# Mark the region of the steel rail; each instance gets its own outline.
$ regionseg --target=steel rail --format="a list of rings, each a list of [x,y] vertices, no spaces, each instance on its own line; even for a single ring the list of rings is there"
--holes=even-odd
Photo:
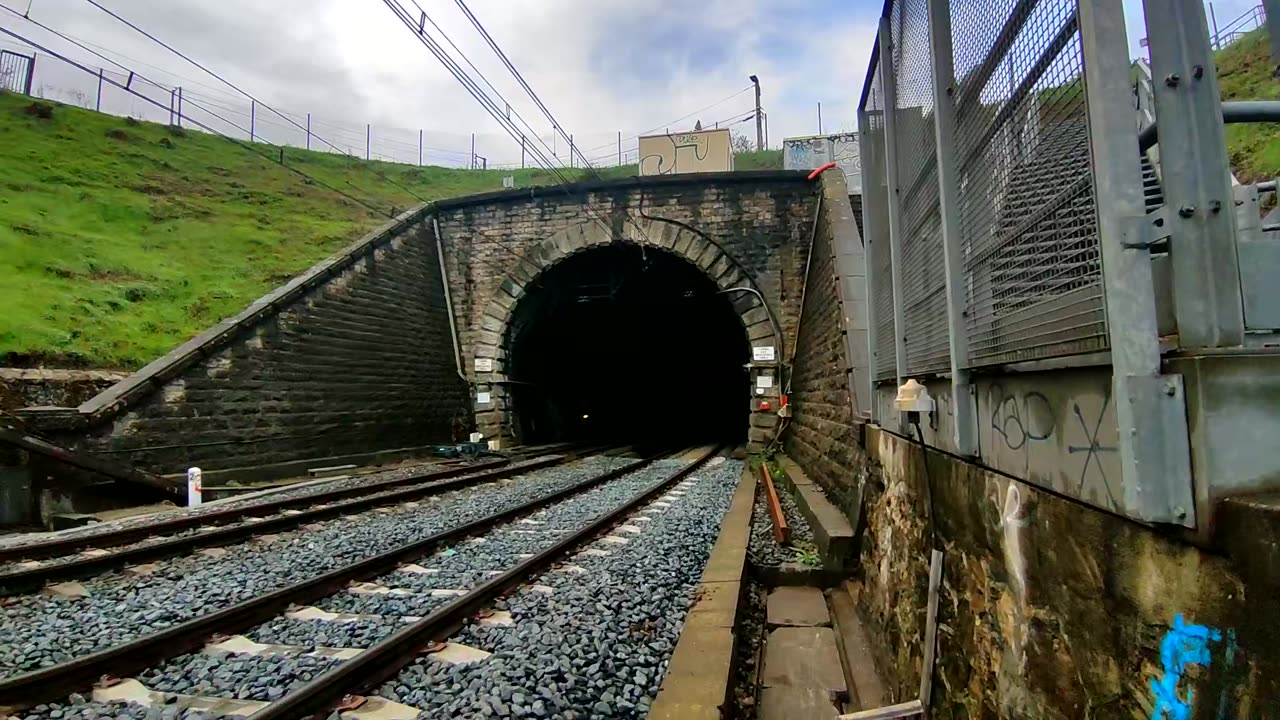
[[[296,528],[304,524],[363,511],[377,506],[400,503],[548,467],[566,462],[571,458],[566,455],[553,455],[524,463],[506,464],[494,470],[411,487],[383,492],[334,503],[315,506],[301,511],[217,527],[204,532],[167,538],[156,542],[101,554],[78,556],[74,560],[27,567],[0,573],[0,596],[14,595],[38,590],[47,583],[89,577],[117,568],[182,555],[200,548],[216,547],[254,536]]]
[[[324,491],[182,516],[95,534],[83,534],[0,548],[0,562],[43,559],[68,555],[91,547],[99,549],[134,543],[151,537],[175,534],[195,527],[237,521],[245,518],[272,515],[283,510],[332,502],[376,493],[398,487],[433,480],[443,480],[469,474],[503,467],[511,463],[511,459],[503,458],[468,464],[451,461],[430,464],[430,468],[406,477],[372,482],[366,484]],[[555,444],[534,450],[548,454],[563,452]],[[580,456],[585,452],[573,451],[562,454]]]
[[[449,602],[429,615],[397,632],[251,716],[248,720],[281,720],[325,716],[346,696],[366,691],[393,677],[414,660],[430,642],[444,640],[495,599],[548,567],[581,544],[617,523],[622,518],[692,473],[721,451],[722,447],[716,447],[669,477],[640,492],[625,503],[538,553]]]
[[[22,568],[0,573],[0,597],[39,590],[45,583],[89,577],[117,568],[185,554],[199,548],[214,547],[257,535],[294,528],[309,523],[366,510],[373,507],[409,501],[564,463],[577,458],[577,454],[558,454],[518,463],[502,462],[496,469],[411,487],[364,494],[354,499],[330,503],[305,502],[309,509],[214,528],[200,533],[175,537],[100,555],[87,555],[68,561]],[[334,494],[353,494],[361,487],[340,489]],[[401,485],[411,480],[401,479],[386,484]],[[465,472],[474,472],[477,466],[472,465]],[[432,474],[427,481],[441,476]]]
[[[215,634],[234,634],[276,617],[293,605],[307,604],[341,590],[354,582],[384,574],[433,550],[437,545],[467,537],[643,468],[657,460],[674,453],[669,451],[649,455],[636,462],[547,494],[531,501],[443,531],[304,581],[296,583],[113,647],[60,664],[0,680],[0,711],[54,701],[76,691],[88,688],[105,676],[123,677],[177,656],[200,649]]]

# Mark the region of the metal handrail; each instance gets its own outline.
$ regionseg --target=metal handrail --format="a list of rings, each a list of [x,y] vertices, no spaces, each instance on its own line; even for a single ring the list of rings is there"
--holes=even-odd
[[[1276,122],[1280,122],[1280,101],[1270,100],[1252,100],[1250,101],[1230,101],[1221,103],[1224,124]],[[1139,134],[1139,146],[1142,151],[1146,151],[1158,143],[1158,121],[1149,126]]]

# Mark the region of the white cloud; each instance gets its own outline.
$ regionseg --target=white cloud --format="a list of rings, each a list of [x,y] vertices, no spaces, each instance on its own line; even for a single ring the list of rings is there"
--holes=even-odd
[[[851,128],[879,7],[818,12],[806,4],[753,0],[682,3],[671,0],[643,4],[616,0],[473,0],[470,6],[580,147],[614,146],[617,130],[627,136],[654,128],[744,88],[752,72],[761,77],[773,146],[784,136],[816,132],[815,103],[822,100],[826,129]],[[470,132],[478,132],[477,151],[494,162],[519,161],[518,147],[380,1],[374,0],[222,0],[216,4],[197,0],[99,0],[270,104],[299,115],[313,112],[317,131],[356,151],[363,151],[364,123],[372,123],[375,152],[411,153],[419,128],[426,130],[426,145],[467,152]],[[31,17],[112,52],[123,64],[167,84],[182,84],[190,102],[215,101],[247,112],[247,102],[215,81],[80,0],[33,0]],[[449,3],[424,3],[438,23],[530,124],[550,141],[550,127],[458,9]],[[92,98],[95,81],[47,60],[37,65],[48,88],[73,85]],[[0,23],[96,66],[103,63],[5,13]],[[700,115],[706,124],[752,109],[750,92]],[[284,124],[259,112],[258,133],[285,135]],[[556,142],[561,158],[567,157],[563,142]],[[110,103],[126,102],[117,91]],[[0,0],[12,8],[22,0]],[[754,137],[750,123],[739,126]]]

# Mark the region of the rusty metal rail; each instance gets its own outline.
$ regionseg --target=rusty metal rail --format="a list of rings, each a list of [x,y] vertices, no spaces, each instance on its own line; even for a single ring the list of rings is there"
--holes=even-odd
[[[761,463],[761,474],[766,494],[768,511],[771,519],[775,537],[779,544],[789,544],[791,537],[791,531],[784,513],[783,513],[775,486],[767,464]]]
[[[668,451],[649,455],[636,463],[591,478],[523,504],[426,537],[395,549],[234,605],[108,649],[47,668],[26,673],[0,681],[0,709],[29,707],[44,702],[53,701],[89,687],[104,676],[123,677],[177,656],[200,649],[215,634],[234,634],[271,619],[295,604],[308,604],[346,588],[350,583],[376,577],[428,554],[438,545],[467,537],[638,470],[672,453]],[[490,581],[481,587],[492,587],[495,582]]]
[[[721,451],[718,446],[675,473],[634,496],[624,504],[557,542],[553,545],[467,592],[418,621],[401,630],[251,716],[249,720],[287,720],[327,715],[344,697],[367,691],[392,678],[413,661],[429,643],[446,639],[469,619],[501,595],[522,584],[586,541],[618,523],[622,518],[692,473]]]

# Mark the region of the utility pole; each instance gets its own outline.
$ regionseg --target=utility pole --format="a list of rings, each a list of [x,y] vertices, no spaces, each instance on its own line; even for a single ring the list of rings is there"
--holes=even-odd
[[[618,160],[618,165],[621,166],[622,164],[622,142],[621,131],[618,131],[617,136]]]
[[[759,80],[757,75],[752,75],[748,77],[754,85],[755,95],[755,115],[757,134],[757,151],[761,151],[764,149],[763,120],[761,110],[761,89]]]
[[[470,169],[476,169],[475,139],[475,133],[471,133],[471,151],[470,164],[469,162]]]
[[[819,136],[823,134],[822,117],[822,110],[821,103],[819,100],[817,103],[817,110],[818,132]]]

